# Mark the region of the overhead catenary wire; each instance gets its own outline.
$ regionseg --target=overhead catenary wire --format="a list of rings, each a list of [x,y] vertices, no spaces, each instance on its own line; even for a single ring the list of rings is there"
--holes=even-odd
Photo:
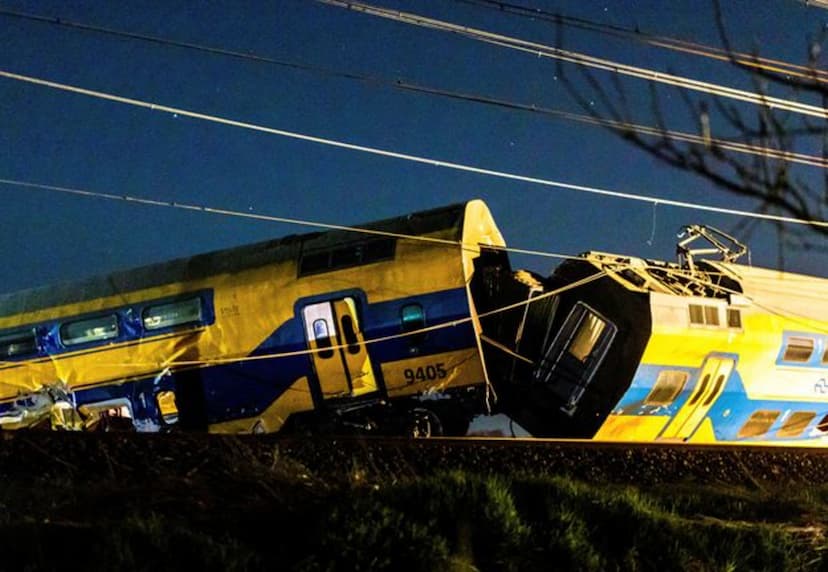
[[[89,197],[123,201],[140,204],[176,208],[213,214],[259,220],[365,234],[407,240],[456,246],[466,250],[479,251],[480,245],[427,236],[415,235],[301,219],[284,217],[181,203],[177,202],[103,193],[79,189],[60,187],[7,179],[0,179],[0,184],[53,191]],[[685,269],[660,265],[655,266],[648,264],[646,268],[663,272],[704,284],[710,288],[729,294],[744,295],[742,293],[700,278],[700,276]],[[505,246],[491,245],[486,248],[518,254],[573,260],[587,260],[583,256],[567,255],[545,251],[527,249]],[[763,309],[780,316],[789,316],[797,320],[808,320],[808,316],[802,316],[759,305]],[[613,267],[642,268],[641,263],[624,262],[615,261]],[[786,280],[791,281],[811,282],[814,278],[803,276],[797,278],[786,273]],[[526,302],[520,302],[491,313],[509,310],[522,306]],[[490,313],[481,313],[480,317],[487,317]],[[708,276],[722,273],[706,272]],[[543,299],[544,296],[532,300]]]
[[[496,0],[454,0],[460,3],[469,4],[490,9],[506,14],[536,20],[543,20],[566,26],[600,33],[656,47],[724,62],[737,64],[741,66],[768,71],[819,83],[828,83],[828,71],[819,69],[814,66],[805,66],[781,60],[735,50],[729,50],[691,41],[665,36],[598,22],[583,18],[571,16],[521,4]]]
[[[145,198],[128,195],[120,195],[75,188],[43,184],[12,179],[0,178],[0,184],[19,187],[49,191],[91,198],[120,201],[151,206],[157,206],[227,216],[310,227],[361,234],[460,247],[467,250],[479,250],[480,245],[464,243],[460,241],[374,229],[309,220],[256,213],[179,202]],[[561,254],[544,251],[496,245],[486,245],[487,248],[518,254],[564,259],[578,259],[578,256]]]
[[[828,71],[749,53],[734,51],[667,36],[648,33],[571,16],[509,2],[494,0],[454,0],[458,2],[491,8],[506,14],[550,21],[561,25],[610,35],[661,48],[722,61],[733,62],[746,66],[787,74],[795,77],[828,83]],[[57,16],[49,16],[0,7],[0,15],[41,22],[52,25],[172,46],[194,49],[222,55],[303,69],[314,67],[320,70],[326,68],[272,58],[256,54],[172,39],[152,34],[147,34],[92,24]],[[348,73],[327,68],[329,73]]]
[[[725,138],[705,137],[691,133],[623,121],[595,117],[531,104],[521,103],[480,94],[443,89],[396,79],[347,71],[295,61],[274,58],[248,52],[241,52],[220,47],[181,41],[155,35],[149,35],[58,18],[26,13],[0,7],[0,15],[24,19],[122,38],[140,41],[276,66],[333,77],[383,86],[398,90],[417,93],[538,114],[565,120],[584,123],[622,131],[630,131],[649,136],[665,138],[707,147],[713,145],[723,150],[762,156],[822,168],[828,168],[828,159],[820,156],[794,152],[746,143]]]
[[[481,175],[621,199],[649,203],[657,202],[661,205],[767,220],[820,227],[828,227],[828,221],[815,220],[742,210],[619,191],[502,171],[363,145],[261,125],[193,111],[152,102],[140,100],[29,76],[0,70],[0,77],[119,103],[249,130],[376,155]],[[187,206],[191,210],[204,210],[205,207]],[[94,194],[90,190],[75,194]],[[12,179],[1,179],[0,182],[8,182]],[[155,201],[168,207],[164,201]]]
[[[764,107],[792,112],[824,119],[828,119],[828,110],[819,106],[796,102],[763,94],[696,80],[678,75],[625,64],[576,52],[470,27],[406,12],[388,9],[350,0],[315,0],[321,3],[391,20],[410,25],[452,33],[490,44],[531,54],[538,57],[555,59],[617,74],[628,76],[749,103]]]

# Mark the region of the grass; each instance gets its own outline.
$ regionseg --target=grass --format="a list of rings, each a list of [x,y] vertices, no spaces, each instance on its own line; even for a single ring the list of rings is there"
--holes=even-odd
[[[715,487],[682,491],[660,490],[645,493],[632,487],[596,486],[559,477],[546,478],[518,477],[508,479],[453,472],[380,489],[363,490],[357,497],[340,498],[333,512],[332,527],[349,533],[328,535],[319,551],[304,562],[308,570],[394,570],[403,568],[455,570],[787,570],[820,569],[824,543],[812,542],[798,534],[791,524],[810,517],[825,507],[807,496],[787,498],[781,513],[778,500],[766,494],[735,490],[717,496]],[[723,505],[717,503],[724,497],[740,508],[733,519],[722,518]],[[775,518],[761,519],[766,509]],[[711,508],[718,516],[710,516],[704,508]],[[715,503],[706,506],[705,497]]]
[[[649,488],[585,482],[562,476],[491,476],[468,471],[449,471],[422,477],[400,474],[372,480],[354,464],[345,480],[326,483],[290,459],[274,459],[273,464],[260,464],[240,446],[223,452],[231,469],[210,472],[197,463],[185,470],[127,479],[123,473],[95,475],[59,472],[27,478],[22,474],[0,481],[0,536],[4,544],[3,566],[23,570],[54,570],[67,568],[149,570],[250,570],[269,569],[310,571],[454,570],[599,570],[827,570],[823,556],[827,554],[828,485],[780,489],[744,488],[721,484],[676,484]]]

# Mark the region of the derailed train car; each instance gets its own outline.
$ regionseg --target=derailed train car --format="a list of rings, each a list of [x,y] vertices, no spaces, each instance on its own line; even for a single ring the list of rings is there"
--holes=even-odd
[[[517,354],[489,358],[491,378],[496,379],[502,407],[533,435],[630,441],[733,442],[828,446],[828,280],[713,260],[676,264],[594,252],[561,264],[544,286],[551,291],[586,280],[591,282],[561,292],[551,305],[484,318],[483,329]],[[508,337],[519,330],[523,336],[510,344]],[[511,295],[512,300],[532,294],[525,292]],[[515,286],[506,282],[504,291]]]
[[[593,252],[562,263],[549,278],[511,268],[502,236],[484,203],[472,202],[369,224],[360,232],[342,230],[289,237],[132,270],[82,282],[0,296],[0,428],[191,430],[231,433],[300,432],[463,435],[476,414],[503,412],[536,436],[638,441],[754,442],[828,446],[828,280],[712,260],[667,263]]]
[[[479,246],[500,247],[504,240],[482,201],[475,201],[364,226],[366,232],[334,231],[290,237],[146,267],[77,283],[10,294],[0,298],[0,427],[13,428],[38,425],[70,429],[118,426],[150,431],[178,428],[216,432],[272,432],[282,430],[372,431],[409,434],[463,434],[472,416],[483,409],[489,388],[470,288]]]

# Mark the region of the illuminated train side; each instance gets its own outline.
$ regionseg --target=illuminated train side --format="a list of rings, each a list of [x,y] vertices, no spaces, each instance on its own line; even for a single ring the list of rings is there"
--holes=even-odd
[[[732,442],[828,446],[828,280],[715,261],[701,261],[695,271],[673,264],[591,252],[582,259],[564,262],[552,276],[546,288],[554,289],[599,272],[603,277],[560,295],[549,319],[537,321],[550,341],[544,347],[529,347],[524,353],[534,361],[518,376],[501,371],[495,378],[505,381],[497,388],[516,420],[534,435],[589,438],[604,440],[683,442],[703,443]]]
[[[635,441],[769,443],[828,446],[828,280],[713,261],[682,265],[593,252],[562,263],[548,279],[511,268],[501,235],[484,202],[471,202],[365,225],[366,232],[336,231],[289,237],[132,270],[98,279],[0,296],[0,428],[45,427],[75,430],[118,427],[145,431],[192,430],[226,433],[299,432],[462,435],[475,414],[503,412],[536,436]]]
[[[465,245],[503,246],[503,239],[482,201],[473,202],[366,225],[375,234],[335,231],[290,237],[146,267],[80,283],[15,293],[0,298],[0,428],[40,425],[79,430],[114,421],[145,431],[179,428],[215,432],[273,432],[286,429],[366,430],[395,433],[463,433],[473,415],[483,409],[488,387],[469,287],[480,248]]]

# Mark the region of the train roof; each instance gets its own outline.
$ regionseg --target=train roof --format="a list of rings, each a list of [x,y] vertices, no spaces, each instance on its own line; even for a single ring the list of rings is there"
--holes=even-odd
[[[707,264],[731,275],[740,283],[744,295],[755,303],[779,313],[816,319],[824,322],[828,321],[828,279],[813,276],[710,260]]]
[[[365,234],[358,231],[342,229],[289,236],[149,265],[82,280],[41,287],[0,295],[0,317],[78,302],[101,297],[113,296],[175,282],[196,280],[217,274],[232,273],[271,263],[297,259],[304,253],[322,252],[326,249],[373,240],[393,240],[403,235],[421,236],[439,233],[442,238],[459,242],[482,233],[474,229],[493,229],[496,236],[492,243],[502,244],[502,240],[484,203],[478,200],[466,202],[360,225],[359,228],[388,234]],[[466,218],[476,218],[472,224],[466,225]]]
[[[586,263],[606,273],[608,277],[629,290],[643,293],[654,292],[674,295],[729,299],[735,295],[780,313],[812,318],[824,321],[828,320],[828,279],[812,276],[711,260],[696,260],[696,268],[692,271],[687,267],[671,262],[658,261],[600,252],[586,252],[579,263]]]

